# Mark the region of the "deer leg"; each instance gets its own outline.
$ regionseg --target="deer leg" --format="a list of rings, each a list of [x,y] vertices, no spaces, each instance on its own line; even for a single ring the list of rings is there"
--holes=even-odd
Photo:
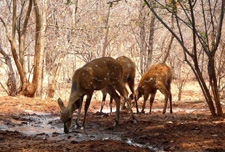
[[[127,103],[129,110],[130,110],[132,119],[134,124],[138,123],[137,122],[137,121],[134,116],[133,113],[130,103],[124,95],[124,99]]]
[[[114,126],[118,124],[119,122],[119,117],[120,103],[120,98],[118,94],[117,94],[115,90],[112,86],[109,86],[105,89],[107,90],[107,94],[108,92],[113,100],[114,99],[116,103],[116,120]]]
[[[172,95],[170,91],[169,90],[170,95],[169,93],[170,106],[170,113],[172,113]]]
[[[85,111],[83,123],[81,129],[84,129],[85,122],[87,113],[90,103],[93,93],[92,91],[91,93],[87,94],[87,97],[85,105]]]
[[[123,102],[121,109],[122,110],[126,108],[125,103],[126,103],[124,99]]]
[[[117,90],[120,94],[120,96],[124,97],[124,95],[125,93],[127,98],[128,96],[128,91],[125,86],[124,84],[125,83],[122,83],[123,85],[119,84],[118,85],[116,89],[117,89]],[[126,108],[125,104],[127,103],[127,100],[123,100],[123,104],[121,110]],[[122,91],[124,93],[121,94]],[[124,85],[124,86],[125,87],[121,87],[123,86]],[[119,92],[119,90],[120,90],[120,91]]]
[[[149,114],[151,114],[152,107],[155,96],[155,93],[152,93],[150,99],[150,109]]]
[[[138,107],[137,100],[135,96],[134,89],[134,78],[133,80],[129,79],[128,82],[129,87],[132,93],[132,97],[133,95],[135,99],[136,109],[137,113],[139,113]]]
[[[168,96],[169,95],[165,94],[165,102],[163,112],[163,114],[165,114],[167,106],[168,100]]]
[[[168,96],[170,103],[170,113],[172,113],[172,95],[170,89],[170,82],[169,85],[166,86],[168,92]]]
[[[127,104],[130,111],[133,122],[135,125],[137,122],[137,121],[134,116],[131,106],[128,100],[127,101],[128,92],[123,83],[124,82],[121,82],[117,84],[116,88],[119,93],[124,97],[124,100]]]
[[[149,95],[150,94],[145,93],[144,96],[144,102],[142,107],[142,111],[140,112],[145,113],[144,111],[147,99],[148,99]]]
[[[110,97],[110,104],[109,102],[110,108],[110,115],[112,112],[112,103],[113,99],[114,98]]]
[[[164,93],[165,98],[164,109],[163,110],[163,114],[165,114],[167,106],[168,100],[168,96],[170,93],[169,92],[164,85],[161,85],[159,88],[160,91],[163,95]]]
[[[81,106],[78,111],[78,115],[77,118],[75,122],[75,128],[80,128],[79,122],[81,110],[82,106]]]
[[[80,128],[81,126],[80,127],[79,122],[81,111],[82,106],[83,102],[83,95],[80,100],[81,100],[81,105],[78,110],[78,115],[76,120],[75,121],[75,128]]]
[[[101,114],[105,103],[106,95],[107,97],[107,92],[103,91],[102,92],[103,96],[101,108],[100,112]]]

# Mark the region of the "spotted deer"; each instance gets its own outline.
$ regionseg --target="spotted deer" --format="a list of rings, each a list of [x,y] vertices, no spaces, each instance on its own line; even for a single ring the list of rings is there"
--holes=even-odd
[[[167,104],[168,102],[168,97],[170,101],[170,113],[172,113],[172,97],[170,89],[171,85],[172,77],[172,72],[170,67],[163,63],[159,63],[154,65],[145,73],[144,73],[136,90],[135,91],[136,96],[135,100],[137,101],[138,99],[144,95],[144,101],[142,109],[142,111],[140,112],[144,113],[145,105],[147,100],[149,96],[149,94],[151,94],[150,101],[150,109],[149,114],[151,114],[152,105],[157,91],[158,89],[165,97],[165,102],[164,104],[163,115],[166,111]]]
[[[99,58],[92,61],[75,71],[72,80],[72,85],[69,100],[67,107],[64,106],[64,104],[60,98],[58,100],[58,104],[61,110],[61,114],[60,118],[64,124],[64,132],[68,134],[72,121],[73,112],[78,108],[78,115],[76,121],[76,126],[79,127],[79,123],[80,114],[84,96],[87,95],[85,106],[85,112],[83,122],[81,129],[84,129],[85,121],[87,113],[94,90],[105,90],[116,102],[116,116],[115,125],[119,124],[119,121],[120,98],[116,91],[118,91],[121,96],[123,96],[125,101],[127,101],[127,96],[128,92],[126,89],[122,79],[123,70],[121,65],[114,59],[110,57],[102,57],[104,58]],[[133,118],[133,123],[137,123],[129,104],[128,102],[129,111],[130,109],[132,120]]]
[[[135,73],[135,68],[136,66],[134,62],[129,58],[125,56],[121,56],[117,58],[116,57],[116,61],[122,66],[123,70],[123,82],[124,84],[128,84],[129,87],[131,91],[133,96],[135,95],[134,92]],[[102,103],[100,112],[102,112],[105,102],[106,96],[107,96],[107,92],[105,92],[104,90],[102,91],[103,95]],[[110,113],[112,113],[112,97],[110,97]],[[137,112],[138,114],[138,106],[136,101],[136,106]],[[125,103],[125,102],[124,100],[122,108],[124,107]]]

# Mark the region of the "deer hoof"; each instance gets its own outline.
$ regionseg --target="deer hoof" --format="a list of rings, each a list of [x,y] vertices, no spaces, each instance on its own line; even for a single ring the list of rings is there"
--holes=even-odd
[[[137,124],[137,120],[135,118],[133,121],[133,124]]]
[[[82,127],[78,124],[76,124],[75,127],[75,129],[78,129]]]
[[[118,123],[116,121],[113,125],[113,127],[116,127]]]

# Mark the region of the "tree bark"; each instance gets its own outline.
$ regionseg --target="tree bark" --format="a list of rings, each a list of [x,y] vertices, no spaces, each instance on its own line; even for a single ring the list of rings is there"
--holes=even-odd
[[[11,47],[12,54],[16,65],[19,73],[22,87],[23,88],[25,87],[25,83],[27,82],[25,74],[23,70],[23,68],[19,60],[18,56],[16,52],[15,38],[16,26],[16,4],[17,6],[16,0],[13,0],[13,17],[12,21],[13,19],[12,26],[12,34],[11,38],[9,35],[8,37]]]
[[[36,25],[35,42],[35,50],[34,63],[34,67],[33,76],[32,85],[31,83],[28,89],[27,87],[27,96],[32,97],[33,97],[38,87],[39,75],[41,70],[40,67],[41,49],[41,35],[42,21],[42,17],[40,7],[39,1],[37,0],[33,0],[34,7],[36,19]]]
[[[36,95],[40,97],[43,95],[43,87],[44,71],[44,64],[45,48],[45,35],[47,24],[46,20],[47,20],[46,16],[47,8],[47,0],[43,0],[42,3],[43,9],[42,14],[43,20],[42,18],[43,24],[42,22],[43,28],[41,30],[41,46],[40,61],[40,70],[39,79],[38,84],[39,82],[37,90]]]
[[[102,57],[105,57],[106,51],[106,49],[108,45],[108,40],[109,26],[108,24],[110,15],[110,10],[113,4],[114,3],[110,2],[109,5],[107,17],[105,28],[106,28],[106,32],[104,40],[103,48],[102,53]]]
[[[49,79],[50,79],[49,82],[48,89],[47,93],[49,98],[53,98],[54,96],[56,85],[56,81],[57,83],[60,72],[61,66],[64,58],[63,56],[65,55],[61,55],[61,56],[57,58],[54,64],[52,72]]]
[[[145,15],[143,9],[143,5],[141,1],[140,4],[140,9],[139,13],[140,12],[139,16],[140,28],[140,67],[141,75],[143,75],[145,71],[145,57],[144,55],[146,51],[146,46],[145,39],[146,35],[145,26]]]
[[[146,71],[150,68],[152,60],[153,48],[153,43],[155,28],[155,16],[152,12],[150,26],[149,42],[148,52],[147,63]]]
[[[9,54],[8,56],[2,48],[0,43],[0,54],[2,54],[5,60],[5,62],[9,68],[8,73],[8,77],[7,84],[8,90],[7,92],[9,96],[15,96],[17,92],[16,87],[16,80],[14,71],[11,63],[11,58],[10,60]]]
[[[34,95],[38,87],[38,83],[40,71],[40,64],[41,46],[41,34],[42,22],[42,18],[40,8],[39,1],[37,0],[33,0],[34,9],[35,11],[36,21],[36,25],[35,42],[35,48],[34,65],[33,78],[32,83],[28,83],[24,84],[22,90],[19,95],[24,95],[30,97],[34,97]]]
[[[26,75],[25,63],[24,62],[24,54],[25,48],[24,50],[26,32],[29,18],[31,13],[32,7],[32,0],[29,0],[29,4],[28,8],[24,22],[23,26],[22,31],[18,31],[19,45],[19,52],[20,62],[22,67],[25,74]],[[22,15],[22,10],[21,12],[21,17]]]

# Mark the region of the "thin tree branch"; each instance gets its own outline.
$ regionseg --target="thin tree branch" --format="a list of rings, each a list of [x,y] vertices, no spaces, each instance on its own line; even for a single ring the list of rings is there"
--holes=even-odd
[[[148,0],[144,0],[146,4],[156,17],[168,30],[173,34],[171,35],[175,35],[174,36],[183,48],[188,55],[193,58],[193,53],[192,55],[184,45],[182,41],[172,29],[163,21],[155,11],[150,5],[147,1]]]
[[[19,34],[20,34],[20,27],[22,15],[24,8],[26,0],[24,0],[22,4],[22,6],[19,17],[18,25],[17,29]]]
[[[211,4],[210,0],[208,0],[209,9],[211,21],[212,28],[213,38],[213,42],[212,40],[214,46],[214,42],[215,38],[214,37],[215,29],[214,25],[216,25],[214,23],[212,11]]]
[[[7,94],[8,95],[9,95],[9,91],[8,93],[7,89],[5,89],[5,88],[1,82],[0,83],[0,84],[3,89]]]
[[[6,34],[6,35],[9,41],[11,42],[12,40],[11,35],[10,37],[8,28],[5,23],[3,19],[0,17],[1,23],[2,21],[4,28],[5,26]]]
[[[209,49],[207,50],[210,50],[209,47],[208,32],[207,25],[205,16],[205,12],[203,0],[201,0],[202,9],[203,17],[204,25],[205,29],[205,33],[207,46],[205,46]]]
[[[13,16],[12,21],[13,19],[12,24],[12,41],[15,41],[15,37],[16,27],[16,7],[17,5],[16,0],[13,0]]]
[[[197,56],[197,50],[196,35],[195,20],[193,8],[192,1],[190,0],[188,0],[191,12],[190,11],[191,15],[192,23],[193,31],[192,29],[193,33],[192,31],[193,35],[193,50],[194,56],[193,57],[195,64],[195,66],[198,65]]]
[[[28,9],[26,15],[26,17],[24,21],[24,25],[22,30],[22,34],[23,36],[26,32],[27,27],[28,23],[28,22],[32,8],[32,0],[29,0],[29,4]]]
[[[221,34],[223,22],[224,17],[225,5],[225,0],[222,0],[221,11],[220,18],[219,27],[217,33],[218,33],[216,39],[215,45],[214,45],[212,50],[212,54],[216,54],[215,53],[218,47],[219,43],[221,39]]]

